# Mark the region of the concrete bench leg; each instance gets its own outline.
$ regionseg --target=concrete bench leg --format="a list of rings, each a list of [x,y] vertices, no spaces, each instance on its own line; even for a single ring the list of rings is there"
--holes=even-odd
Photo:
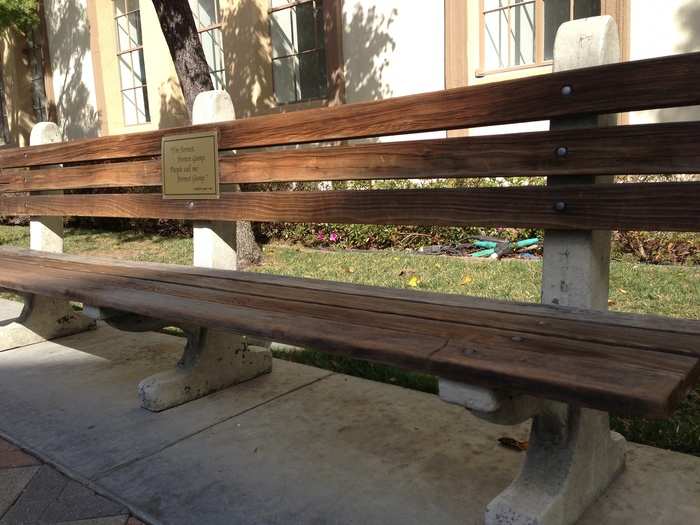
[[[24,308],[19,318],[8,322],[0,322],[0,352],[16,348],[78,333],[94,327],[94,322],[74,311],[68,301],[33,295],[26,295]],[[64,230],[63,217],[51,216],[47,217],[32,217],[30,221],[30,249],[58,253],[63,253],[63,236]],[[60,131],[56,124],[51,122],[40,122],[33,127],[30,136],[30,145],[35,146],[56,143],[61,141]],[[51,194],[62,193],[61,191],[36,192],[36,194]]]
[[[137,387],[143,408],[156,412],[168,409],[236,384],[241,383],[270,372],[272,368],[272,357],[269,349],[261,346],[254,346],[247,343],[245,336],[205,328],[187,329],[187,344],[182,358],[175,369],[160,373],[143,380]]]
[[[624,438],[610,432],[608,414],[526,396],[515,396],[478,387],[440,381],[441,398],[465,406],[478,416],[492,422],[511,425],[532,419],[532,429],[526,458],[518,478],[487,507],[485,519],[488,525],[562,525],[575,523],[587,508],[606,488],[624,466]],[[542,303],[607,310],[610,232],[596,231],[591,232],[547,230],[544,235],[544,256],[542,286]],[[563,24],[558,30],[554,46],[554,71],[561,71],[618,62],[620,56],[619,35],[614,21],[609,15],[576,20]],[[551,121],[551,129],[589,128],[617,124],[616,116],[583,116]],[[612,181],[601,178],[555,177],[548,181],[548,185],[587,184]],[[577,86],[563,82],[559,97],[576,96]]]
[[[527,454],[521,470],[515,481],[486,507],[485,525],[563,525],[574,524],[589,506],[596,500],[623,469],[625,440],[618,434],[610,431],[608,414],[555,402],[536,399],[528,396],[510,396],[478,387],[440,380],[440,394],[445,401],[462,405],[469,409],[476,415],[491,422],[508,425],[521,423],[532,417],[532,426]]]
[[[0,352],[70,335],[94,328],[94,322],[75,311],[67,301],[35,295],[26,296],[23,310],[17,319],[0,323]]]
[[[162,372],[145,379],[138,385],[138,392],[142,407],[151,411],[158,412],[177,406],[270,372],[272,368],[272,358],[268,343],[229,332],[216,330],[187,324],[178,325],[185,333],[187,340],[183,355],[175,369]],[[103,321],[120,331],[139,332],[147,332],[158,331],[175,324],[170,322],[114,310],[95,307],[86,307],[86,314],[94,319]]]

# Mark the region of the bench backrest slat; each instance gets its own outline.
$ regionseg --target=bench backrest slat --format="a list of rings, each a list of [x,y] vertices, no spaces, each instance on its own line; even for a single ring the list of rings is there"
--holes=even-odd
[[[700,183],[657,183],[653,184],[634,184],[580,185],[556,187],[531,186],[512,188],[489,188],[464,190],[394,190],[309,192],[305,191],[245,192],[224,193],[219,200],[197,201],[162,200],[161,194],[65,195],[20,196],[0,199],[0,215],[56,215],[106,217],[190,219],[197,220],[327,223],[474,226],[592,230],[700,231]]]
[[[326,147],[250,152],[220,158],[221,183],[255,183],[389,179],[588,175],[662,174],[690,174],[700,172],[700,122],[688,122],[546,132],[527,133],[416,141],[361,144],[350,146]],[[160,160],[149,160],[37,169],[5,169],[0,176],[0,192],[15,192],[64,189],[157,186],[161,185]],[[566,155],[556,155],[559,147],[566,147]]]
[[[207,125],[74,141],[68,144],[51,144],[27,148],[15,148],[0,152],[0,168],[154,156],[159,154],[162,136],[174,133],[208,129],[219,129],[221,150],[350,139],[551,119],[575,115],[609,113],[700,104],[700,52],[681,55],[588,68],[490,84],[408,96],[385,100],[245,119],[214,125]],[[571,87],[571,95],[564,95],[564,86]]]

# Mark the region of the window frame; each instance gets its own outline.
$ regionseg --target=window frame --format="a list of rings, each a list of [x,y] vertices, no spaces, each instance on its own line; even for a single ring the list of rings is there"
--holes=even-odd
[[[550,59],[544,59],[545,22],[544,17],[545,10],[544,5],[545,0],[532,0],[535,10],[535,33],[534,37],[535,47],[535,61],[530,64],[526,64],[487,69],[485,67],[486,36],[485,13],[485,5],[484,0],[479,0],[479,66],[476,70],[476,76],[481,77],[489,75],[549,66],[554,62]],[[488,13],[505,10],[510,11],[513,7],[521,4],[517,4],[512,0],[508,0],[508,6],[501,7],[489,10]],[[510,57],[511,44],[510,31],[512,17],[508,16],[508,52]],[[576,0],[570,1],[570,8],[569,21],[574,19]]]
[[[322,0],[321,13],[323,20],[324,33],[323,38],[323,47],[319,47],[318,41],[315,48],[301,52],[273,58],[272,49],[272,14],[284,10],[307,4],[313,4],[315,0],[294,0],[283,6],[271,7],[272,0],[268,3],[268,33],[270,41],[270,71],[272,90],[275,106],[282,108],[340,104],[345,102],[345,79],[342,64],[342,12],[342,0]],[[324,96],[285,102],[278,101],[276,94],[274,68],[274,61],[295,56],[317,52],[322,49],[325,53],[326,71],[326,92]]]
[[[148,92],[145,69],[145,55],[143,43],[143,35],[140,12],[140,0],[138,0],[138,9],[128,10],[129,0],[124,0],[124,11],[121,15],[117,13],[116,1],[114,11],[115,45],[117,61],[117,67],[119,71],[120,81],[119,89],[122,106],[122,122],[125,127],[132,127],[146,125],[152,122]],[[124,80],[122,77],[122,69],[119,63],[123,55],[129,54],[130,66],[130,70],[132,77],[132,82],[136,77],[134,74],[132,55],[134,53],[139,53],[144,75],[144,82],[137,86],[135,85],[128,88],[123,88]],[[138,13],[138,19],[141,44],[122,50],[121,45],[119,31],[119,19],[125,18],[127,22],[128,37],[131,44],[129,16],[134,13]],[[126,111],[124,100],[125,92],[131,92],[136,96],[137,90],[142,90],[144,101],[144,121],[140,123],[138,115],[138,106],[136,112],[136,122],[127,124]]]

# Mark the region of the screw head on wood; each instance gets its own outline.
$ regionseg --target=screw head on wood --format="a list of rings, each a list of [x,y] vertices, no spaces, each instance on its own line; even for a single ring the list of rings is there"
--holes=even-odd
[[[561,146],[556,149],[556,153],[557,157],[562,158],[567,156],[568,154],[568,148],[564,146]]]
[[[565,211],[567,207],[567,204],[563,201],[559,201],[555,203],[554,208],[556,211],[561,212]]]
[[[569,96],[573,94],[573,89],[571,85],[564,85],[561,90],[561,94],[564,96]]]
[[[189,201],[186,206],[187,206],[188,209],[193,209],[195,207],[195,203],[193,201]]]

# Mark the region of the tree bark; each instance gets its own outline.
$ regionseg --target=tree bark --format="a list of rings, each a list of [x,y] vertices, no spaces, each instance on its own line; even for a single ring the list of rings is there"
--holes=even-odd
[[[10,144],[9,122],[7,120],[5,93],[5,85],[3,68],[0,66],[0,146]],[[0,63],[2,60],[2,50],[0,47]]]
[[[160,24],[172,57],[190,117],[195,99],[199,93],[214,89],[205,55],[201,43],[194,18],[188,0],[153,0]],[[237,226],[237,255],[239,264],[243,267],[260,262],[262,253],[256,242],[251,223],[246,221],[238,221]]]
[[[194,102],[199,93],[214,89],[206,59],[201,43],[195,21],[188,0],[153,0],[160,24],[172,57],[189,114],[191,115]]]

